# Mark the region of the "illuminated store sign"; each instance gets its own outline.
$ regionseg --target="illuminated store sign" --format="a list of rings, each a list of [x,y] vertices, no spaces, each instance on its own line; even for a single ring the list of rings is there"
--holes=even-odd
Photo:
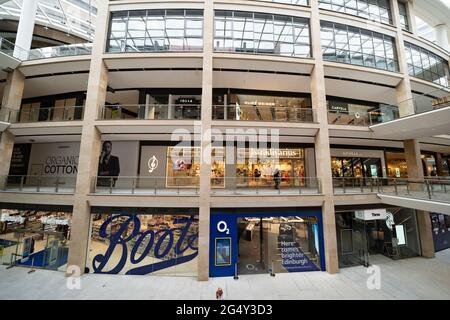
[[[252,148],[246,149],[242,148],[238,148],[238,156],[242,158],[247,156],[249,158],[280,158],[284,159],[293,158],[304,158],[304,149],[274,149]]]
[[[20,223],[20,224],[24,223],[25,219],[24,217],[18,216],[11,216],[3,214],[2,216],[1,214],[0,221],[3,222],[9,222]]]
[[[262,106],[275,106],[275,102],[258,101],[244,101],[243,104],[245,105]]]
[[[69,219],[64,219],[49,217],[44,217],[40,219],[40,220],[42,224],[55,225],[69,225]]]

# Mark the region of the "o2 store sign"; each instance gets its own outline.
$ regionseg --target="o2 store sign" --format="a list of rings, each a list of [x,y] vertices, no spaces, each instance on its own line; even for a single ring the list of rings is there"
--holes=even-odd
[[[190,228],[195,221],[192,219],[175,219],[173,224],[181,226],[173,229],[165,229],[157,231],[151,230],[147,230],[139,235],[141,224],[138,216],[134,215],[117,215],[105,220],[99,231],[100,238],[109,238],[109,246],[103,254],[99,254],[94,257],[92,263],[93,273],[116,274],[120,273],[128,262],[132,265],[139,264],[149,255],[162,261],[128,269],[125,274],[132,275],[143,275],[184,263],[193,260],[198,254],[198,248],[194,245],[198,237],[198,233],[188,235]],[[108,227],[123,217],[128,218],[120,224],[117,230],[114,234],[107,233]],[[110,261],[116,264],[109,270],[105,270]],[[175,231],[180,231],[180,235],[175,243],[174,237]],[[166,258],[172,250],[175,254],[175,258]],[[142,251],[138,252],[142,243],[147,243]],[[187,255],[182,255],[189,249],[194,252]],[[134,242],[129,253],[128,244]],[[120,254],[111,258],[114,252],[120,252]],[[130,227],[132,227],[131,233],[127,234]]]
[[[228,235],[230,234],[230,231],[226,222],[222,220],[217,223],[217,231],[221,233],[224,233]]]

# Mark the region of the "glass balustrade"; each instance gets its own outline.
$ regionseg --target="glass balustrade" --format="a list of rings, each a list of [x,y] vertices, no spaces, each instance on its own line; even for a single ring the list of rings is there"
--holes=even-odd
[[[236,105],[213,105],[213,120],[261,121],[288,122],[296,122],[313,123],[315,120],[315,110],[308,108],[304,108],[281,106],[240,105],[234,104]]]

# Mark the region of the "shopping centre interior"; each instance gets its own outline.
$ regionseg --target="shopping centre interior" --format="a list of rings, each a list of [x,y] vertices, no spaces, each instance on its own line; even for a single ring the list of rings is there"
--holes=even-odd
[[[39,268],[71,273],[74,266],[84,273],[184,276],[207,280],[211,277],[322,271],[333,274],[346,267],[369,266],[377,254],[396,260],[414,257],[433,258],[436,251],[450,249],[450,108],[449,69],[450,9],[446,2],[426,0],[299,0],[173,1],[169,3],[123,0],[95,1],[59,1],[53,5],[41,0],[17,1],[0,1],[0,133],[0,264],[12,267]]]

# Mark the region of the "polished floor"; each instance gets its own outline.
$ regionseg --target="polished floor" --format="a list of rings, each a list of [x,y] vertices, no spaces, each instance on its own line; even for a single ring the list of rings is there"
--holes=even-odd
[[[322,272],[286,273],[272,277],[267,274],[241,276],[237,281],[232,278],[214,278],[207,282],[198,282],[195,278],[185,277],[94,275],[87,275],[82,277],[80,290],[69,290],[66,285],[68,280],[62,272],[39,270],[28,274],[29,269],[18,267],[7,269],[3,266],[0,267],[0,299],[177,299],[181,300],[198,299],[215,299],[215,291],[219,286],[224,289],[225,299],[245,299],[249,300],[264,299],[424,299],[450,299],[450,249],[436,254],[436,259],[416,258],[394,261],[382,256],[375,257],[372,262],[381,268],[380,289],[371,290],[367,288],[367,280],[369,276],[365,267],[342,268],[338,274],[332,275]]]

